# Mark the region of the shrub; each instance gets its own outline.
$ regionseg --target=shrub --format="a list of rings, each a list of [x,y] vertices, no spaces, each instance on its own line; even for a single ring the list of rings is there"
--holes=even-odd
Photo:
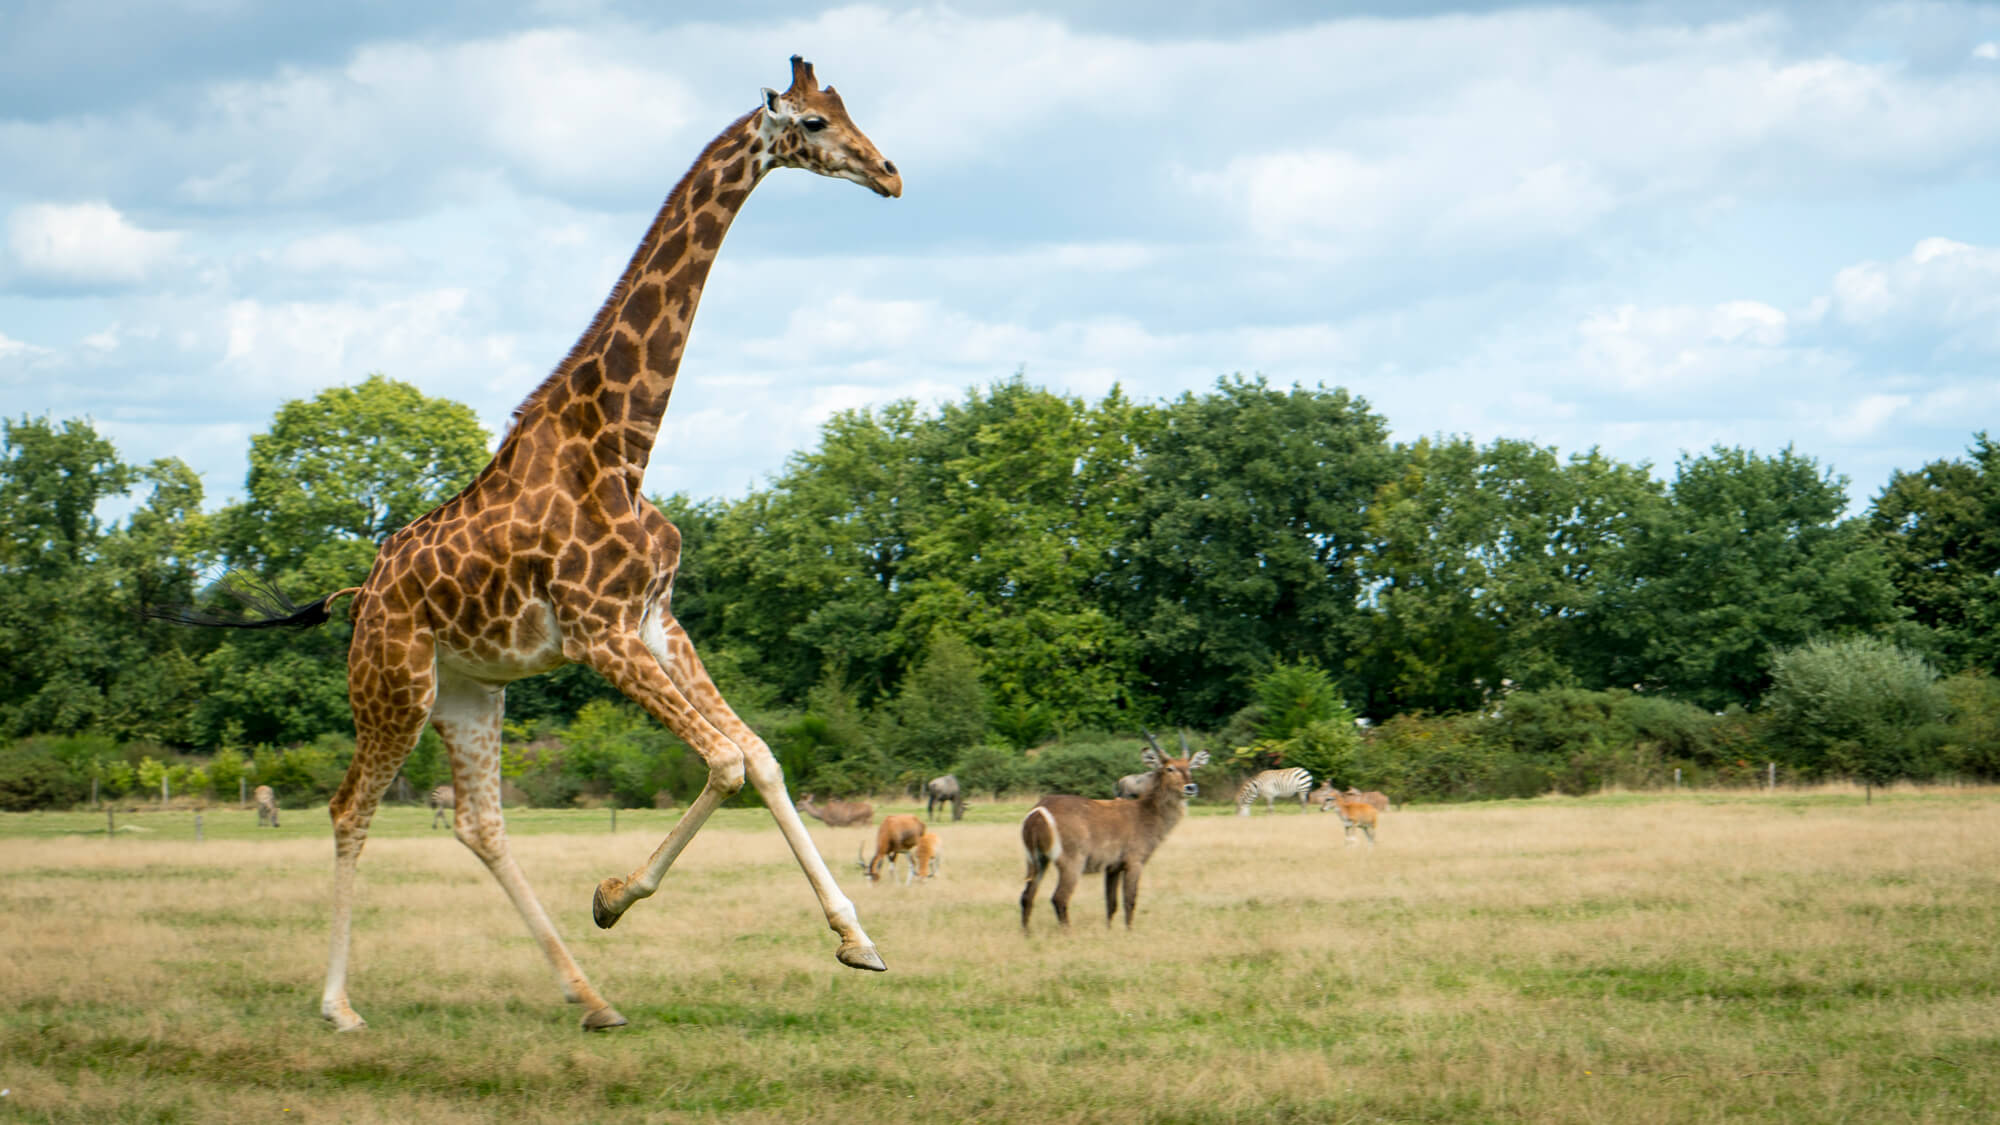
[[[1020,754],[1002,743],[988,742],[967,750],[954,765],[951,771],[959,780],[965,793],[990,792],[998,799],[1024,783],[1030,763]]]
[[[1142,756],[1145,744],[1135,740],[1105,740],[1060,743],[1044,748],[1031,764],[1028,772],[1030,786],[1042,794],[1060,793],[1095,798],[1113,797],[1117,778],[1143,769]]]
[[[15,811],[69,807],[85,799],[88,792],[88,781],[80,778],[63,762],[45,748],[27,744],[17,744],[0,753],[0,810]]]
[[[1815,640],[1773,655],[1771,686],[1763,698],[1778,741],[1790,750],[1791,763],[1810,773],[1829,769],[1878,785],[1899,777],[1928,776],[1937,770],[1935,732],[1925,731],[1944,719],[1948,705],[1934,669],[1920,657],[1871,636],[1837,640]]]

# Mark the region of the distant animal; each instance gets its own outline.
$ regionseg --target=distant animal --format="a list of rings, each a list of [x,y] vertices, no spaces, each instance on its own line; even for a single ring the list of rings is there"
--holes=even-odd
[[[794,804],[797,811],[821,820],[832,828],[868,824],[873,818],[873,806],[866,802],[853,802],[838,800],[828,800],[822,805],[816,803],[813,794],[806,794]]]
[[[1379,791],[1360,791],[1352,786],[1345,791],[1345,796],[1352,800],[1359,800],[1364,801],[1372,806],[1379,812],[1389,811],[1390,802],[1386,795]]]
[[[935,831],[927,831],[919,839],[914,855],[914,877],[926,880],[933,878],[937,875],[941,864],[941,839]]]
[[[1253,803],[1260,797],[1265,800],[1268,812],[1274,810],[1274,800],[1296,798],[1300,804],[1302,813],[1306,811],[1307,794],[1313,789],[1313,780],[1309,771],[1301,768],[1263,770],[1244,781],[1237,795],[1238,816],[1249,816]]]
[[[1052,903],[1060,926],[1068,927],[1068,905],[1081,874],[1104,871],[1108,927],[1117,916],[1121,890],[1126,927],[1131,928],[1142,868],[1184,814],[1186,800],[1199,792],[1191,774],[1209,759],[1205,750],[1188,757],[1169,758],[1147,734],[1151,747],[1141,754],[1151,784],[1137,800],[1092,799],[1069,795],[1046,795],[1025,817],[1020,831],[1026,858],[1026,885],[1020,897],[1022,929],[1025,934],[1040,881],[1051,866],[1058,871]]]
[[[253,796],[258,818],[258,827],[268,826],[274,829],[279,828],[279,811],[274,791],[269,785],[260,785],[253,791]]]
[[[1366,801],[1350,799],[1346,794],[1341,794],[1334,800],[1334,810],[1342,822],[1345,843],[1351,845],[1355,842],[1354,833],[1358,827],[1365,835],[1370,849],[1375,845],[1375,829],[1377,825],[1377,809]]]
[[[927,803],[926,816],[933,816],[938,806],[949,803],[952,807],[952,818],[954,822],[961,820],[964,814],[964,798],[962,788],[956,776],[948,774],[933,779],[926,783]]]
[[[1145,772],[1121,776],[1115,784],[1115,797],[1122,799],[1135,799],[1144,795],[1150,785],[1152,774]]]
[[[455,827],[455,791],[451,785],[434,787],[427,795],[427,805],[434,813],[432,826],[433,830],[440,826],[447,812],[451,811]]]
[[[1329,780],[1313,789],[1308,796],[1309,803],[1318,805],[1322,813],[1330,810],[1336,798],[1341,795],[1341,791]]]
[[[906,861],[911,871],[905,880],[906,885],[916,872],[915,852],[926,832],[924,822],[915,816],[907,814],[893,814],[886,817],[878,828],[875,855],[864,863],[857,850],[857,861],[866,873],[871,882],[879,882],[885,863],[892,877],[896,856],[908,854],[910,858]]]

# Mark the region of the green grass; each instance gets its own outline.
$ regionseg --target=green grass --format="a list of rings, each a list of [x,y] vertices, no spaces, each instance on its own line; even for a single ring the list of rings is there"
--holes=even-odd
[[[420,809],[386,808],[364,858],[350,992],[371,1027],[342,1037],[316,1018],[331,858],[324,813],[287,810],[285,828],[257,831],[253,812],[210,810],[197,845],[189,811],[130,815],[151,831],[105,839],[97,813],[0,816],[0,1061],[0,1119],[35,1121],[798,1121],[1410,1122],[1985,1121],[2000,1117],[2000,793],[1956,790],[1878,793],[1631,795],[1400,810],[1384,815],[1377,850],[1345,846],[1331,816],[1203,811],[1178,828],[1145,873],[1135,931],[1103,928],[1101,882],[1089,877],[1073,901],[1074,933],[1057,934],[1044,892],[1029,937],[1018,931],[1020,803],[975,803],[963,824],[944,823],[946,869],[929,886],[867,885],[850,863],[864,829],[814,831],[892,969],[881,976],[844,970],[805,882],[762,810],[723,810],[688,850],[660,890],[608,932],[588,923],[590,887],[639,864],[677,813],[607,812],[510,812],[516,854],[584,969],[632,1023],[612,1034],[585,1037],[517,917],[480,864]]]

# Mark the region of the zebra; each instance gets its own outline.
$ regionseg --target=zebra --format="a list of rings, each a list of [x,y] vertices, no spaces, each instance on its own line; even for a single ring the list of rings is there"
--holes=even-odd
[[[427,795],[427,804],[434,812],[432,828],[437,829],[448,810],[452,810],[455,827],[455,791],[449,784],[433,788]]]
[[[1302,813],[1306,811],[1307,796],[1314,784],[1311,774],[1303,768],[1293,768],[1261,771],[1246,780],[1237,795],[1238,816],[1249,816],[1252,804],[1261,796],[1266,802],[1267,810],[1272,810],[1276,799],[1298,799]]]
[[[279,810],[274,791],[269,785],[258,785],[253,794],[258,817],[258,826],[263,827],[267,824],[274,829],[279,828]]]

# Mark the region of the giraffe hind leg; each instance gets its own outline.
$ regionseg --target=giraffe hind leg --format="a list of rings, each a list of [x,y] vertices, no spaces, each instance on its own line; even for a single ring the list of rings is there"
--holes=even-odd
[[[572,957],[514,858],[508,843],[500,801],[501,720],[504,706],[503,689],[447,674],[440,677],[438,698],[430,719],[445,744],[452,767],[455,808],[453,832],[483,862],[510,899],[556,975],[566,1001],[584,1005],[583,1030],[606,1030],[628,1022],[592,986]]]

